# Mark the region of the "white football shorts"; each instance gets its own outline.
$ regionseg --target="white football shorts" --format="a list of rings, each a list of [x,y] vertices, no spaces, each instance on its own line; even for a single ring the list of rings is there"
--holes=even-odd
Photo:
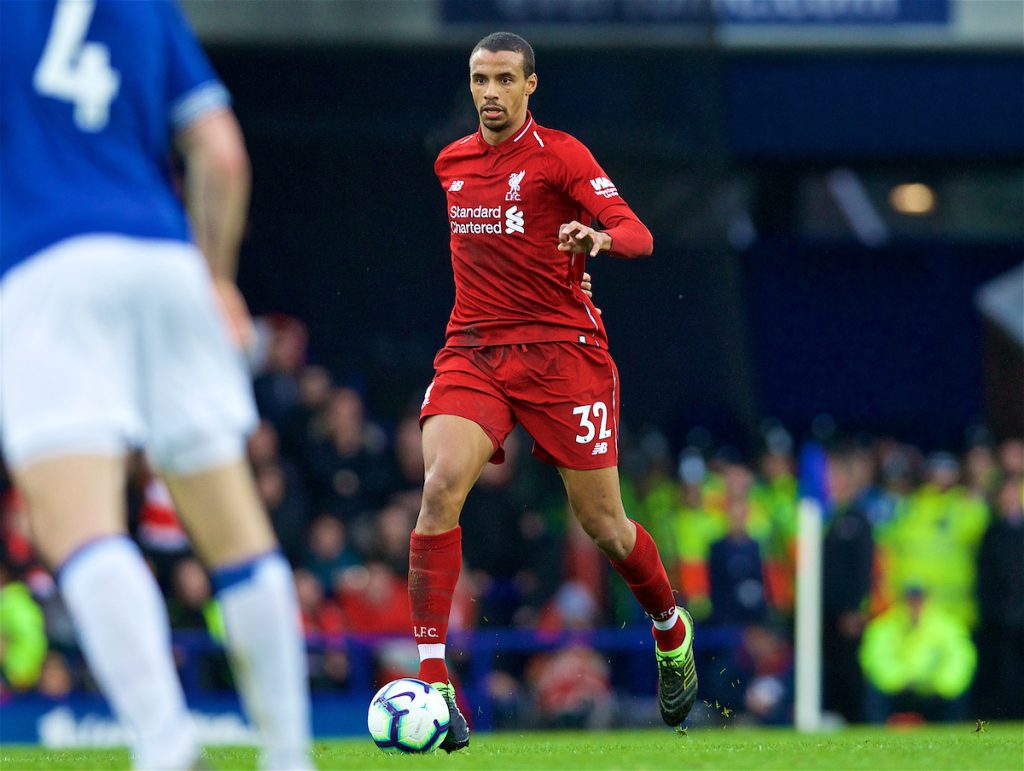
[[[99,234],[71,238],[55,244],[12,269],[0,283],[0,429],[6,461],[17,468],[43,458],[67,455],[116,455],[132,447],[146,447],[155,467],[176,474],[199,473],[242,457],[245,437],[258,420],[242,353],[230,342],[204,259],[195,246],[181,242]]]

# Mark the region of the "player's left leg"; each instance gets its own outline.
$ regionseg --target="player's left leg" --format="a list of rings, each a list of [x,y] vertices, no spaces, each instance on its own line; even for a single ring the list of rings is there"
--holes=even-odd
[[[282,554],[258,496],[247,463],[241,458],[240,449],[234,459],[213,468],[187,473],[164,473],[165,480],[200,557],[210,569],[212,580],[225,623],[226,643],[238,687],[247,711],[259,731],[262,748],[261,767],[268,769],[310,769],[310,713],[305,644],[298,625],[299,612],[291,571]]]
[[[201,256],[192,247],[154,244],[148,251],[147,270],[151,280],[140,290],[138,314],[142,353],[142,384],[149,431],[148,447],[153,466],[162,474],[199,554],[209,569],[225,624],[227,650],[244,704],[260,735],[262,768],[310,769],[310,712],[305,648],[292,573],[280,550],[244,454],[244,435],[256,426],[256,411],[241,354],[231,343],[216,305],[209,275]]]
[[[131,727],[133,755],[138,768],[185,769],[196,759],[199,749],[173,662],[169,627],[163,600],[152,574],[135,544],[127,536],[124,524],[124,463],[121,454],[61,456],[39,460],[14,469],[15,482],[26,498],[35,543],[46,562],[53,567],[89,667],[118,717]]]
[[[686,611],[676,606],[673,592],[655,542],[641,525],[627,518],[621,500],[617,468],[578,470],[560,467],[559,471],[563,479],[572,509],[584,529],[609,559],[613,567],[625,581],[645,612],[652,618],[659,672],[659,704],[664,722],[677,727],[685,720],[696,699],[697,681],[693,656],[693,623]]]

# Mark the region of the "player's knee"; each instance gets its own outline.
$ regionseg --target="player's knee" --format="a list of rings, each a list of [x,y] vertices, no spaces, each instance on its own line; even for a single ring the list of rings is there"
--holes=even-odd
[[[457,526],[462,503],[466,493],[451,477],[438,473],[431,473],[426,476],[423,489],[422,506],[417,525],[418,531],[425,528],[431,531],[436,529],[445,530]]]
[[[585,519],[581,517],[581,523],[584,529],[599,549],[610,558],[617,560],[625,559],[630,551],[628,530],[623,528],[617,517],[613,516],[597,516]]]

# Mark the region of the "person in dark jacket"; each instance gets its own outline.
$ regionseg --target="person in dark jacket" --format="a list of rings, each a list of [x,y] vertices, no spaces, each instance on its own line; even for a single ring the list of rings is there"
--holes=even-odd
[[[977,588],[980,610],[979,663],[977,705],[981,715],[1003,720],[1024,718],[1024,499],[1024,478],[1009,476],[999,486],[994,503],[994,516],[981,544],[978,556]]]
[[[848,722],[860,722],[863,717],[863,677],[858,660],[858,650],[867,619],[866,608],[871,589],[874,543],[871,527],[863,505],[864,480],[871,478],[857,465],[865,462],[864,456],[851,449],[842,449],[828,454],[827,475],[830,500],[828,523],[823,546],[823,640],[824,700],[825,708],[840,713]]]

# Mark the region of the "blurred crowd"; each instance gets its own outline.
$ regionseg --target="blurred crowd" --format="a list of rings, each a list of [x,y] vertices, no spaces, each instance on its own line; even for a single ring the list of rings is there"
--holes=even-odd
[[[820,471],[824,488],[823,599],[824,706],[837,721],[1024,719],[1024,438],[996,440],[979,428],[970,433],[959,453],[924,453],[895,439],[879,437],[826,438]],[[314,687],[345,690],[351,677],[345,634],[392,633],[396,640],[378,649],[378,680],[415,671],[406,586],[409,538],[418,510],[423,473],[416,393],[403,415],[370,415],[365,393],[336,380],[326,368],[307,364],[307,328],[293,317],[264,318],[254,385],[262,419],[247,448],[257,484],[294,573],[305,629],[315,644],[309,660]],[[698,429],[675,441],[654,430],[620,437],[625,509],[654,535],[679,598],[703,629],[731,631],[698,655],[704,708],[693,719],[781,724],[793,720],[793,624],[799,484],[797,446],[784,426],[766,423],[754,452],[741,452]],[[463,530],[464,565],[453,608],[451,629],[519,628],[546,632],[644,626],[645,621],[632,598],[569,513],[556,471],[529,458],[530,439],[517,431],[509,439],[505,464],[488,466],[464,507]],[[23,500],[0,473],[0,672],[4,692],[34,691],[56,698],[91,685],[76,653],[73,632],[51,576],[39,564],[31,548]],[[498,725],[596,726],[630,722],[620,700],[625,675],[581,633],[569,647],[499,660],[486,682]],[[128,507],[132,528],[167,596],[173,629],[222,635],[208,576],[192,554],[167,489],[139,454],[132,459]],[[204,657],[199,684],[214,689],[228,681],[223,656]]]

